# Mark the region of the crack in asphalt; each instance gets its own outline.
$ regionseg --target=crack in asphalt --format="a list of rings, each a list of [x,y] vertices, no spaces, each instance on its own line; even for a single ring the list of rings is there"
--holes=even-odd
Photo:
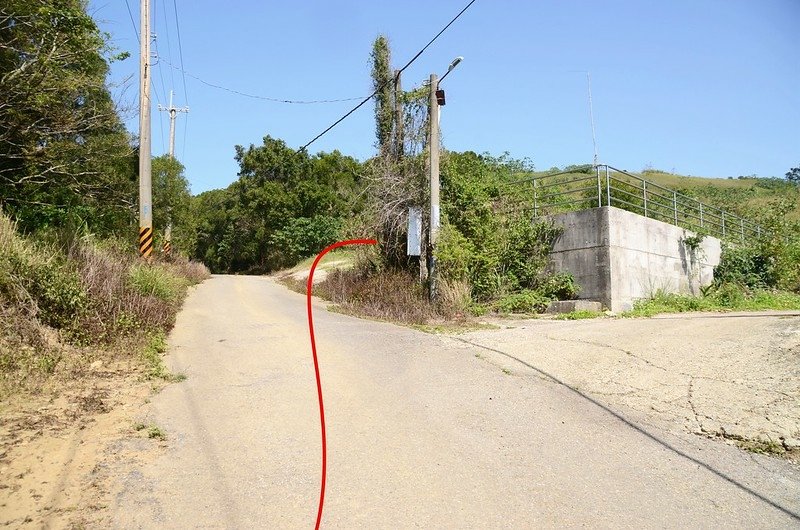
[[[554,337],[550,335],[545,335],[544,339],[558,342],[577,343],[595,346],[621,352],[642,362],[652,367],[665,372],[671,372],[668,368],[664,367],[653,362],[648,359],[629,350],[600,342],[577,339],[570,339]],[[680,371],[676,371],[675,374],[695,379],[699,379],[740,386],[752,390],[777,394],[795,399],[798,397],[775,389],[750,385],[744,382],[727,380],[707,376],[695,375]]]
[[[687,394],[687,400],[690,407],[694,416],[695,421],[697,425],[701,432],[706,432],[701,421],[693,400],[694,377],[690,376],[689,378]]]

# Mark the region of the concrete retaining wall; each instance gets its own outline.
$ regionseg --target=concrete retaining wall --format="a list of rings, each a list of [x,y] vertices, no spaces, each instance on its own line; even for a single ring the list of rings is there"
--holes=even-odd
[[[564,232],[555,245],[551,257],[550,269],[570,271],[582,289],[578,298],[598,300],[614,312],[631,309],[635,300],[648,297],[657,291],[699,294],[699,287],[712,283],[713,269],[719,262],[721,251],[720,240],[706,236],[694,253],[684,242],[685,238],[696,235],[690,231],[617,208],[603,207],[549,216],[554,223],[564,228]]]

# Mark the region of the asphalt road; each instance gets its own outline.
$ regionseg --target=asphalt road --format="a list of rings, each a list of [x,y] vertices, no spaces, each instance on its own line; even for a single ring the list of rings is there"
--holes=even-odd
[[[328,482],[322,528],[484,528],[593,527],[800,527],[797,473],[789,467],[768,467],[736,448],[704,440],[689,442],[652,426],[643,427],[622,413],[520,364],[507,368],[487,349],[385,323],[366,321],[319,309],[314,312],[328,430]],[[215,276],[192,292],[170,338],[169,366],[188,380],[169,386],[152,399],[148,419],[166,431],[168,448],[158,458],[121,475],[113,512],[117,528],[312,528],[315,521],[320,479],[320,436],[316,389],[305,314],[305,298],[263,277]],[[483,334],[481,343],[491,347],[491,337]]]

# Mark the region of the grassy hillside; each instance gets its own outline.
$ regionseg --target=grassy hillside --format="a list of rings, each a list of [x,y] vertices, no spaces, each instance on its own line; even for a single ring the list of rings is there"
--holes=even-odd
[[[758,218],[773,200],[792,200],[794,206],[787,216],[792,219],[800,221],[800,187],[784,179],[774,178],[710,178],[682,176],[654,170],[647,170],[640,175],[647,180],[690,196],[695,197],[704,202],[731,212],[746,218]]]
[[[646,170],[642,172],[629,172],[655,184],[697,199],[704,203],[730,212],[747,219],[759,220],[776,201],[788,201],[792,203],[787,216],[788,220],[800,220],[800,186],[780,178],[758,178],[754,177],[724,178],[714,178],[678,175],[658,170]],[[584,168],[548,179],[548,183],[561,183],[553,190],[561,191],[591,186],[591,182],[571,183],[577,179],[594,175],[592,168],[584,165]],[[552,170],[532,173],[530,177],[540,177],[556,172]],[[592,189],[585,192],[586,197],[596,197],[596,192]]]

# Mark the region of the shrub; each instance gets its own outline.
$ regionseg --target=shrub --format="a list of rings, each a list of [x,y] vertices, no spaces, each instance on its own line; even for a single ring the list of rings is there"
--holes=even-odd
[[[305,258],[316,254],[328,245],[337,242],[342,226],[341,219],[327,216],[315,216],[309,219],[305,217],[290,219],[284,227],[274,233],[270,238],[270,243],[274,248],[279,249],[280,259],[276,266],[281,267],[292,265]]]
[[[471,287],[471,294],[474,301],[492,301],[505,293],[543,289],[543,296],[573,298],[577,292],[573,277],[566,275],[556,275],[552,280],[545,271],[550,251],[561,229],[543,221],[535,223],[523,215],[494,219],[494,230],[477,240],[470,240],[454,226],[447,224],[443,227],[437,249],[437,260],[440,275],[444,280],[459,281],[467,280]]]
[[[543,295],[539,292],[530,290],[523,290],[523,291],[505,296],[495,303],[495,307],[498,311],[508,313],[536,313],[544,311],[547,307],[551,299]]]
[[[61,263],[54,259],[42,262],[34,262],[21,259],[17,256],[12,256],[12,273],[16,274],[22,287],[33,300],[37,308],[36,315],[41,322],[54,328],[67,330],[75,325],[77,320],[88,307],[88,298],[77,274],[69,270]]]
[[[510,291],[533,288],[539,282],[546,266],[549,254],[553,244],[562,230],[547,222],[532,222],[526,216],[507,218],[505,232],[500,234],[500,274],[505,288]]]
[[[719,265],[714,270],[714,280],[716,285],[721,285],[733,283],[752,288],[760,288],[773,287],[777,282],[777,276],[775,268],[775,260],[764,254],[756,245],[738,246],[724,244]]]
[[[58,329],[68,329],[75,325],[76,321],[86,309],[88,304],[87,294],[81,284],[78,275],[68,267],[55,248],[42,246],[16,235],[14,224],[4,216],[0,216],[0,242],[4,251],[0,256],[0,295],[30,315],[43,323]]]
[[[537,291],[545,297],[552,300],[568,300],[575,299],[580,290],[580,286],[576,283],[573,274],[566,272],[558,272],[551,275],[545,276],[541,278],[537,281]]]
[[[128,275],[128,281],[131,287],[140,294],[146,296],[153,296],[171,304],[176,304],[180,302],[189,283],[187,279],[178,276],[172,273],[164,267],[157,265],[152,265],[143,263],[134,265],[130,268]]]

